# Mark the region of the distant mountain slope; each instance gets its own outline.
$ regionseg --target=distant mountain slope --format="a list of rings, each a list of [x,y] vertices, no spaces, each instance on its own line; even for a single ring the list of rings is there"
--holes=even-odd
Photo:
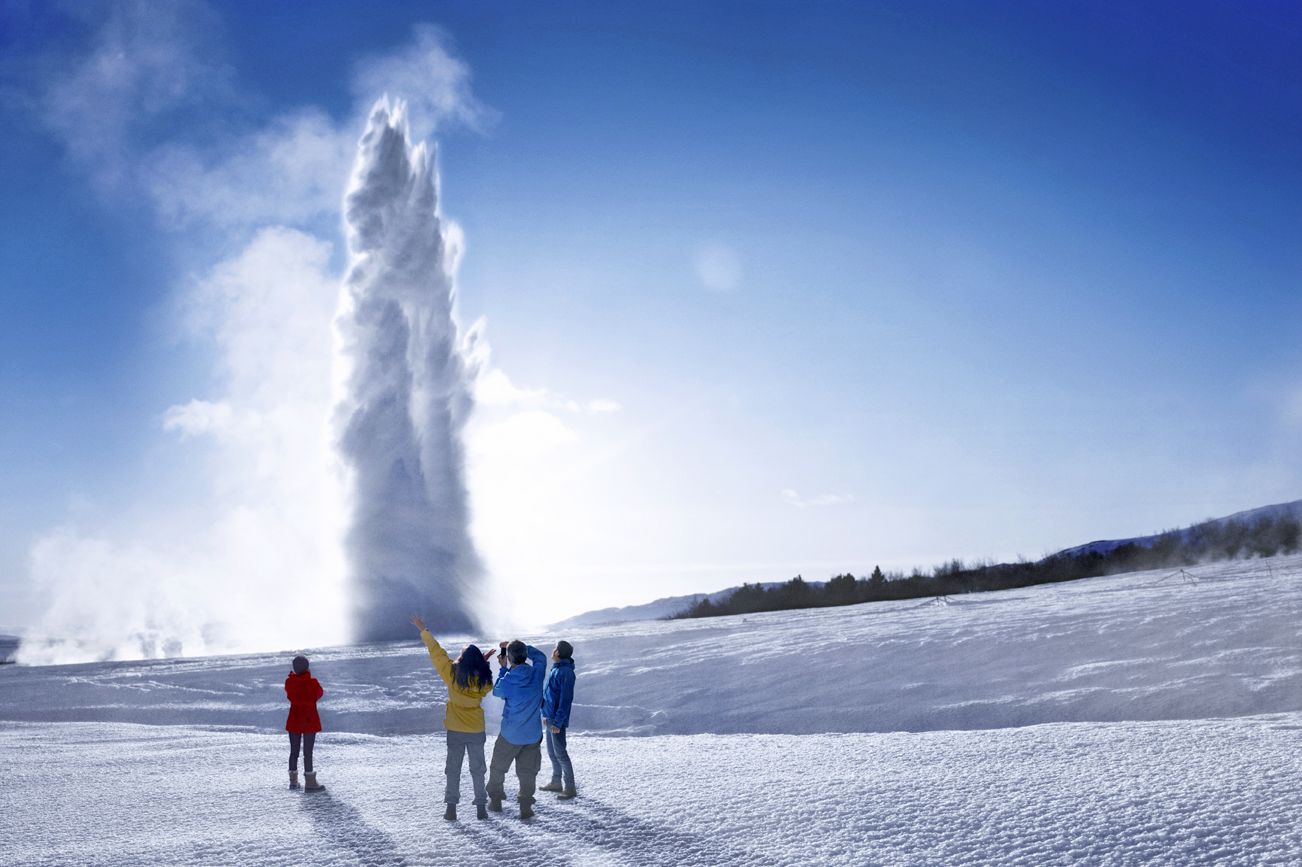
[[[1197,528],[1210,526],[1221,526],[1235,521],[1247,524],[1251,524],[1263,518],[1290,518],[1302,521],[1302,499],[1291,502],[1260,507],[1235,513],[1228,516],[1208,520],[1179,531],[1182,539],[1186,539]],[[1142,547],[1151,547],[1163,533],[1123,539],[1099,540],[1062,550],[1051,556],[1072,557],[1094,553],[1107,554],[1126,544],[1133,544]]]
[[[730,598],[740,587],[735,586],[709,594],[700,593],[662,598],[649,603],[622,607],[615,607],[586,612],[551,625],[551,629],[559,629],[668,618],[683,612],[707,598],[715,604]],[[1302,500],[1243,510],[1224,517],[1207,520],[1176,532],[1182,542],[1188,541],[1199,529],[1222,527],[1232,522],[1250,525],[1264,518],[1302,520]],[[1096,554],[1108,555],[1125,545],[1132,544],[1141,548],[1151,548],[1165,533],[1120,539],[1099,540],[1061,550],[1045,558],[1041,563]],[[767,589],[780,586],[783,582],[767,582],[759,585]],[[810,586],[822,586],[827,582],[809,581]]]
[[[664,619],[681,613],[694,605],[707,598],[712,602],[720,602],[736,592],[741,586],[735,586],[708,594],[701,593],[661,598],[651,602],[637,605],[606,608],[587,612],[550,625],[548,629],[558,629],[637,621]],[[785,582],[764,582],[759,584],[766,589],[779,586]],[[810,586],[820,586],[826,582],[810,581]]]

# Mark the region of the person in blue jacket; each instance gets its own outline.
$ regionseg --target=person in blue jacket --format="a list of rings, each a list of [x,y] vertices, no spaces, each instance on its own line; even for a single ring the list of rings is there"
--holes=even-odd
[[[487,789],[490,810],[500,812],[505,795],[504,788],[505,773],[514,761],[519,784],[520,819],[532,818],[536,778],[541,766],[541,732],[540,715],[547,658],[541,651],[518,640],[501,643],[502,651],[499,657],[502,665],[493,689],[493,695],[504,700],[500,731],[494,746]]]
[[[539,788],[544,791],[559,792],[558,800],[572,800],[577,794],[572,765],[567,749],[566,736],[576,677],[572,645],[563,639],[556,644],[551,656],[553,665],[544,690],[542,709],[542,723],[552,770],[551,782]]]

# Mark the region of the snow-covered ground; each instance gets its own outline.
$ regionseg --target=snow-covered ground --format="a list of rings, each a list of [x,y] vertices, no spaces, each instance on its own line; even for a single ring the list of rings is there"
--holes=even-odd
[[[707,620],[643,623],[575,630],[563,636],[575,642],[579,678],[571,741],[582,797],[568,804],[544,798],[529,825],[503,813],[486,823],[442,821],[441,685],[416,643],[317,650],[312,667],[327,689],[317,763],[328,791],[314,795],[284,791],[283,678],[290,653],[150,662],[0,668],[0,863],[78,863],[671,864],[1302,863],[1302,837],[1296,827],[1302,759],[1302,557],[1192,568],[1193,577],[1158,571],[980,595]],[[498,702],[488,699],[490,735],[496,731]]]

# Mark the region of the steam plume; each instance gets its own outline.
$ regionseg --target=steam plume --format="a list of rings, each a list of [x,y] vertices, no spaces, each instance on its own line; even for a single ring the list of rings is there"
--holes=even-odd
[[[360,144],[344,206],[350,256],[339,320],[345,373],[345,394],[337,410],[340,450],[351,473],[351,517],[347,538],[356,640],[380,640],[409,635],[408,614],[421,611],[433,627],[446,631],[468,631],[475,625],[466,600],[470,583],[482,570],[470,535],[461,435],[471,404],[463,342],[454,316],[456,255],[439,215],[435,161],[423,144],[412,146],[403,103],[390,104],[386,96],[375,104]]]

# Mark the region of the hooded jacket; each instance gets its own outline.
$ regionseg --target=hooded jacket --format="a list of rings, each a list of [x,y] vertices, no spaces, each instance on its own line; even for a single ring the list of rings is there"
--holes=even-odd
[[[482,700],[492,689],[492,682],[469,681],[468,688],[458,685],[453,675],[452,662],[448,654],[428,631],[422,630],[421,637],[427,648],[433,665],[448,688],[448,697],[443,724],[446,730],[470,733],[484,732],[485,728],[484,715],[481,704]]]
[[[311,674],[309,669],[300,674],[292,673],[286,678],[284,689],[291,704],[285,727],[286,731],[292,733],[309,733],[320,732],[322,728],[316,705],[317,700],[323,696],[324,692],[319,682]]]
[[[545,686],[541,715],[551,725],[561,728],[568,726],[576,676],[575,667],[573,659],[558,659],[553,665]]]
[[[541,706],[547,658],[541,651],[532,646],[527,646],[525,650],[530,663],[500,669],[493,691],[494,695],[504,700],[500,733],[502,738],[514,745],[529,745],[539,743],[542,737],[539,710]]]

